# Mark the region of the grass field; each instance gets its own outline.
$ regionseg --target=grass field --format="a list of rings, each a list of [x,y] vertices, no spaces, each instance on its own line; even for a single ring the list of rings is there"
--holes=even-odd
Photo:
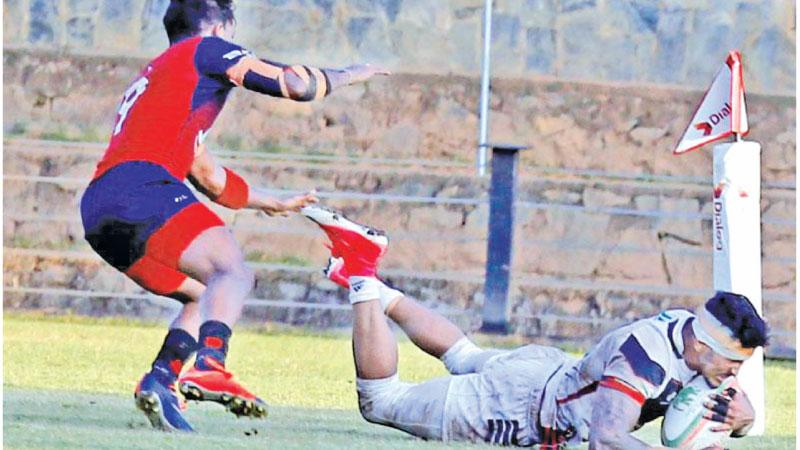
[[[135,383],[148,366],[163,337],[164,327],[112,319],[52,318],[24,315],[4,315],[4,340],[3,445],[10,449],[57,448],[136,449],[189,448],[359,449],[394,448],[434,449],[448,447],[440,443],[426,442],[387,428],[366,423],[357,412],[350,343],[347,336],[301,334],[297,332],[273,332],[241,331],[234,334],[228,364],[241,380],[272,403],[267,421],[236,419],[217,405],[191,403],[187,416],[198,431],[195,435],[154,432],[133,405],[132,392]],[[768,422],[766,436],[730,441],[731,449],[795,449],[795,363],[770,361],[767,366]],[[402,342],[400,350],[400,376],[408,381],[422,380],[445,373],[440,363],[419,351],[408,342]],[[641,438],[654,444],[658,441],[658,426],[651,424],[638,433]]]

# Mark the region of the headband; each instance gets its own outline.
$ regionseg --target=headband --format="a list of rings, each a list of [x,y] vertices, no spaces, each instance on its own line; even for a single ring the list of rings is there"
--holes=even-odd
[[[734,338],[727,327],[723,324],[715,317],[703,306],[698,309],[696,315],[696,319],[692,323],[693,330],[696,337],[702,342],[709,346],[717,353],[729,359],[737,361],[743,361],[749,358],[753,353],[755,349],[743,347],[738,339]]]

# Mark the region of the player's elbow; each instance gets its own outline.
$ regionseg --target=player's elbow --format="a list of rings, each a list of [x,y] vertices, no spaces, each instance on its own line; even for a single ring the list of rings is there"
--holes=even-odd
[[[282,78],[282,89],[285,90],[285,95],[296,101],[311,101],[320,99],[326,95],[330,89],[328,80],[325,74],[319,69],[296,65],[284,68]]]
[[[309,84],[292,71],[288,71],[285,77],[286,88],[290,99],[297,101],[310,101],[315,97],[309,93],[310,88]]]

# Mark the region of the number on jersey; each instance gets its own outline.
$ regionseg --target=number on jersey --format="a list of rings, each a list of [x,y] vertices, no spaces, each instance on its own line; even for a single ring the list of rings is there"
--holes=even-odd
[[[132,84],[125,93],[125,94],[118,110],[118,118],[113,135],[115,136],[120,133],[130,110],[136,101],[144,92],[148,86],[149,80],[145,77],[141,77]]]

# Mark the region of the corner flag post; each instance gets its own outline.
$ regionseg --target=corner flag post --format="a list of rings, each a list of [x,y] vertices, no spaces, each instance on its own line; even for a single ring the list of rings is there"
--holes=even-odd
[[[740,52],[734,51],[729,54],[725,65],[720,69],[673,153],[680,154],[729,136],[735,136],[736,141],[715,145],[713,151],[713,221],[712,230],[713,252],[713,282],[715,290],[729,291],[747,296],[759,313],[763,315],[762,301],[761,264],[760,160],[761,144],[740,140],[749,130],[747,119]],[[753,405],[756,413],[755,422],[748,435],[762,435],[765,428],[765,391],[763,349],[759,349],[743,365],[737,377]]]

